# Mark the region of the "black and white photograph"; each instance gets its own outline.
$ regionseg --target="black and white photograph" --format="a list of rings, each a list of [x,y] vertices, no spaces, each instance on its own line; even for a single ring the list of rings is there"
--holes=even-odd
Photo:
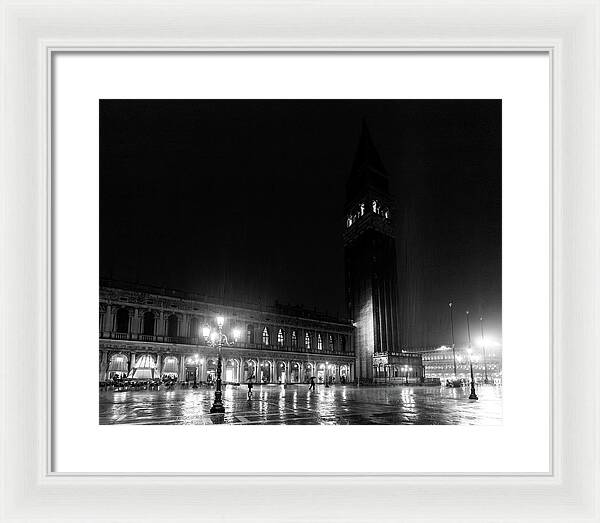
[[[502,322],[502,101],[498,99],[304,99],[103,99],[99,101],[100,267],[99,296],[99,424],[188,425],[503,425]]]

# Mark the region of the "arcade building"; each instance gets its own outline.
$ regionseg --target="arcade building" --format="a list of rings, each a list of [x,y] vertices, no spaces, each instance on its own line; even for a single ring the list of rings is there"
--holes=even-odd
[[[269,307],[211,302],[200,296],[176,291],[103,282],[100,289],[100,342],[99,375],[100,381],[121,377],[152,379],[168,377],[187,382],[215,382],[218,350],[206,341],[202,334],[203,327],[216,328],[216,317],[220,315],[226,319],[222,329],[229,343],[221,348],[223,364],[222,378],[225,383],[244,383],[252,376],[257,383],[304,383],[314,376],[319,384],[328,379],[336,383],[353,381],[355,373],[355,361],[353,345],[353,328],[351,323],[300,308],[277,305]]]
[[[222,348],[222,378],[225,383],[243,383],[251,376],[259,383],[304,383],[314,376],[319,384],[331,379],[335,383],[363,382],[420,381],[425,377],[421,354],[403,352],[400,346],[397,261],[394,219],[396,210],[390,189],[389,176],[372,141],[368,128],[363,121],[359,144],[346,185],[345,226],[343,233],[347,321],[297,307],[265,306],[219,302],[191,293],[104,281],[100,284],[99,339],[99,381],[121,376],[149,379],[171,377],[181,381],[214,381],[216,372],[217,351],[202,334],[204,328],[214,329],[217,315],[224,317],[223,333],[227,336],[227,343]]]

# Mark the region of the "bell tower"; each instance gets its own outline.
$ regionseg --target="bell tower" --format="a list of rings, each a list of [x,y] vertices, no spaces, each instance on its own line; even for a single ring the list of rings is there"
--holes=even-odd
[[[356,360],[356,377],[370,382],[373,378],[374,353],[400,353],[398,302],[398,282],[394,226],[395,208],[389,186],[389,178],[373,142],[365,122],[363,121],[359,143],[346,187],[345,224],[344,233],[346,302],[349,316],[355,322],[356,332],[354,337]]]

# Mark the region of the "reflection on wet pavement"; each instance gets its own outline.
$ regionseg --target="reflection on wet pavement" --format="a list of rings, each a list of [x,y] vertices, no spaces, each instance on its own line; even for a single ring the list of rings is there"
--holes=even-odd
[[[227,386],[223,395],[226,414],[209,414],[215,389],[145,390],[119,392],[100,391],[99,424],[214,424],[218,423],[239,424],[349,424],[368,425],[372,424],[471,425],[498,425],[502,423],[502,387],[489,385],[478,387],[479,401],[468,400],[469,388],[457,388],[406,386],[367,386],[361,387],[336,385],[329,388],[318,387],[316,391],[309,391],[307,385],[291,385],[286,388],[274,385],[255,386],[252,400],[247,400],[247,389],[242,386]]]

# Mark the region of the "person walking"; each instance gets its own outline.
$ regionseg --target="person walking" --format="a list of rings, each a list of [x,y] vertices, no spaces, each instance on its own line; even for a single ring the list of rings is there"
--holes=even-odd
[[[254,380],[254,376],[249,376],[248,379],[247,383],[248,389],[248,400],[252,399],[252,392]]]
[[[311,390],[315,390],[316,386],[315,379],[316,378],[312,377],[310,379],[309,391]]]

